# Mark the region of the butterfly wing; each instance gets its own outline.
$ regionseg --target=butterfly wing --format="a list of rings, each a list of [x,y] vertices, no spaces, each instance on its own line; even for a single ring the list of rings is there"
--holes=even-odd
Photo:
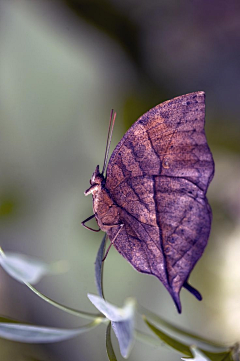
[[[132,265],[136,269],[141,272],[152,274],[158,277],[171,294],[179,310],[181,310],[179,294],[197,260],[201,257],[208,240],[211,223],[211,210],[206,197],[206,191],[214,173],[214,162],[206,138],[204,129],[205,117],[205,92],[197,92],[178,97],[163,103],[150,110],[137,120],[124,136],[115,149],[109,161],[107,169],[106,188],[110,193],[113,200],[119,208],[119,215],[124,227],[114,241],[114,246]],[[110,228],[108,234],[111,241],[116,234],[117,228]]]

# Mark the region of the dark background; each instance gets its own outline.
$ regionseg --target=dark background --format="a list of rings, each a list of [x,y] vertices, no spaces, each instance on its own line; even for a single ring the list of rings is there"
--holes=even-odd
[[[103,234],[94,234],[81,227],[80,222],[92,214],[91,197],[84,198],[83,193],[97,164],[102,166],[110,111],[113,107],[117,112],[112,149],[130,126],[141,114],[162,101],[193,91],[204,90],[206,94],[206,134],[215,160],[216,172],[208,193],[213,212],[213,225],[208,247],[192,273],[190,281],[204,296],[200,303],[184,290],[180,293],[184,312],[179,316],[170,297],[156,278],[139,274],[112,248],[105,263],[105,293],[107,300],[121,307],[126,297],[135,297],[141,304],[175,323],[203,336],[231,344],[240,339],[240,321],[240,138],[240,0],[193,0],[189,1],[169,0],[36,1],[32,0],[0,0],[0,225],[1,245],[4,250],[24,253],[50,262],[62,259],[69,261],[69,272],[62,275],[45,277],[37,287],[40,291],[61,303],[87,311],[95,311],[87,298],[87,293],[96,293],[94,281],[94,259]],[[0,360],[106,360],[105,345],[105,325],[73,340],[52,345],[28,346],[0,340]],[[87,322],[65,314],[42,301],[20,284],[1,271],[0,292],[0,313],[25,322],[58,327],[76,327]],[[156,349],[136,342],[129,360],[180,360],[180,356],[164,348]],[[114,340],[116,352],[119,356],[118,346]],[[138,327],[146,330],[140,321]]]

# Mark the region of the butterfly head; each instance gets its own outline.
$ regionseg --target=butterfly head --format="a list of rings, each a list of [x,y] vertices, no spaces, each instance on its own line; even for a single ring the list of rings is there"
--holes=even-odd
[[[95,170],[90,180],[90,184],[91,184],[90,188],[89,188],[84,192],[85,196],[89,195],[90,193],[95,194],[93,193],[98,192],[99,188],[101,188],[101,184],[104,179],[104,177],[102,173],[100,173],[99,169],[99,165],[98,165]]]

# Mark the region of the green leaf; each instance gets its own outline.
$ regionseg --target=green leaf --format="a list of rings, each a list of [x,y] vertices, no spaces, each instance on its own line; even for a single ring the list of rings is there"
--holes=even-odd
[[[103,323],[103,321],[105,318],[100,314],[95,314],[82,311],[73,309],[56,302],[56,301],[53,300],[44,295],[37,290],[31,285],[29,283],[25,283],[28,288],[32,291],[38,296],[47,302],[55,307],[60,309],[63,311],[78,317],[95,320],[96,319],[101,319]]]
[[[75,329],[65,329],[45,327],[28,325],[24,324],[6,323],[0,323],[0,337],[13,341],[23,342],[28,343],[42,343],[57,342],[69,339],[75,337],[80,334],[88,331],[94,328],[101,323],[101,319],[96,319],[96,320],[82,327]]]
[[[233,359],[231,355],[231,351],[229,351],[225,353],[208,353],[207,351],[203,351],[199,349],[195,346],[192,346],[191,348],[192,354],[193,352],[194,358],[192,359],[186,358],[182,358],[182,360],[188,361],[186,360],[201,361],[208,361],[212,360],[225,361],[233,361]]]
[[[102,261],[104,256],[105,251],[105,247],[107,238],[107,235],[106,232],[99,248],[95,262],[95,280],[98,293],[100,297],[104,298],[103,287],[103,270],[104,262]]]
[[[2,316],[0,316],[0,323],[18,323],[20,322],[16,320],[8,317]]]
[[[135,339],[140,342],[147,344],[151,346],[158,347],[162,347],[164,344],[164,342],[157,339],[153,337],[152,336],[135,329],[134,336],[135,334]]]
[[[144,317],[143,318],[144,320],[147,325],[163,342],[169,346],[182,354],[187,355],[185,356],[191,357],[193,356],[190,347],[176,340],[170,336],[166,334],[157,328]]]
[[[180,358],[185,361],[191,360],[198,361],[209,361],[211,360],[199,350],[198,349],[197,347],[193,346],[192,345],[191,349],[193,356],[193,358]]]
[[[107,327],[106,334],[106,348],[109,361],[117,361],[117,359],[115,355],[111,340],[111,324],[110,321]]]
[[[225,352],[215,353],[200,349],[202,353],[206,355],[211,361],[233,361],[232,352],[229,348],[229,350]]]
[[[191,350],[191,346],[189,346],[170,336],[165,333],[157,328],[151,323],[147,320],[145,316],[143,318],[145,322],[152,331],[166,344],[180,353],[185,355],[189,357],[193,357],[192,351]],[[212,361],[232,361],[232,352],[230,348],[228,348],[228,350],[224,352],[212,352],[204,350],[199,348],[200,351],[205,355]]]
[[[199,336],[193,333],[188,332],[180,328],[173,325],[159,316],[150,311],[146,309],[142,306],[138,305],[138,311],[149,320],[149,319],[153,321],[164,329],[168,332],[170,332],[169,331],[182,339],[186,339],[187,343],[190,344],[194,344],[198,346],[199,347],[210,347],[213,352],[213,350],[220,351],[226,351],[229,349],[219,343],[215,342]]]

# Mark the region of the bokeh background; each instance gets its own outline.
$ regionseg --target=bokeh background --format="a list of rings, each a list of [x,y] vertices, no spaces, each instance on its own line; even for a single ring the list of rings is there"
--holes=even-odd
[[[213,225],[208,247],[192,273],[190,281],[203,294],[203,302],[198,302],[185,289],[180,293],[184,312],[179,316],[170,297],[156,278],[137,273],[112,247],[105,264],[105,297],[120,307],[126,297],[133,296],[143,305],[173,322],[201,335],[231,345],[240,338],[240,97],[240,0],[71,0],[67,1],[33,0],[0,0],[0,229],[1,245],[4,250],[19,252],[51,262],[63,259],[69,262],[69,271],[59,276],[50,276],[43,279],[37,287],[41,292],[61,303],[87,311],[95,311],[87,298],[87,293],[96,293],[94,278],[94,260],[103,234],[92,233],[81,227],[80,222],[92,214],[92,197],[84,197],[83,193],[97,164],[102,166],[110,111],[113,107],[118,113],[112,144],[112,149],[130,126],[141,114],[162,101],[193,91],[205,90],[207,104],[206,131],[209,144],[215,158],[216,172],[208,193],[213,212]],[[106,360],[105,341],[105,326],[100,326],[89,333],[69,341],[48,345],[31,346],[0,340],[0,360],[58,360],[85,361]],[[0,314],[40,325],[63,327],[76,327],[87,322],[64,313],[47,304],[0,270]],[[179,360],[180,356],[165,348],[152,348],[137,342],[128,360]],[[118,345],[114,339],[115,353],[119,356]],[[138,327],[147,331],[139,320]]]

